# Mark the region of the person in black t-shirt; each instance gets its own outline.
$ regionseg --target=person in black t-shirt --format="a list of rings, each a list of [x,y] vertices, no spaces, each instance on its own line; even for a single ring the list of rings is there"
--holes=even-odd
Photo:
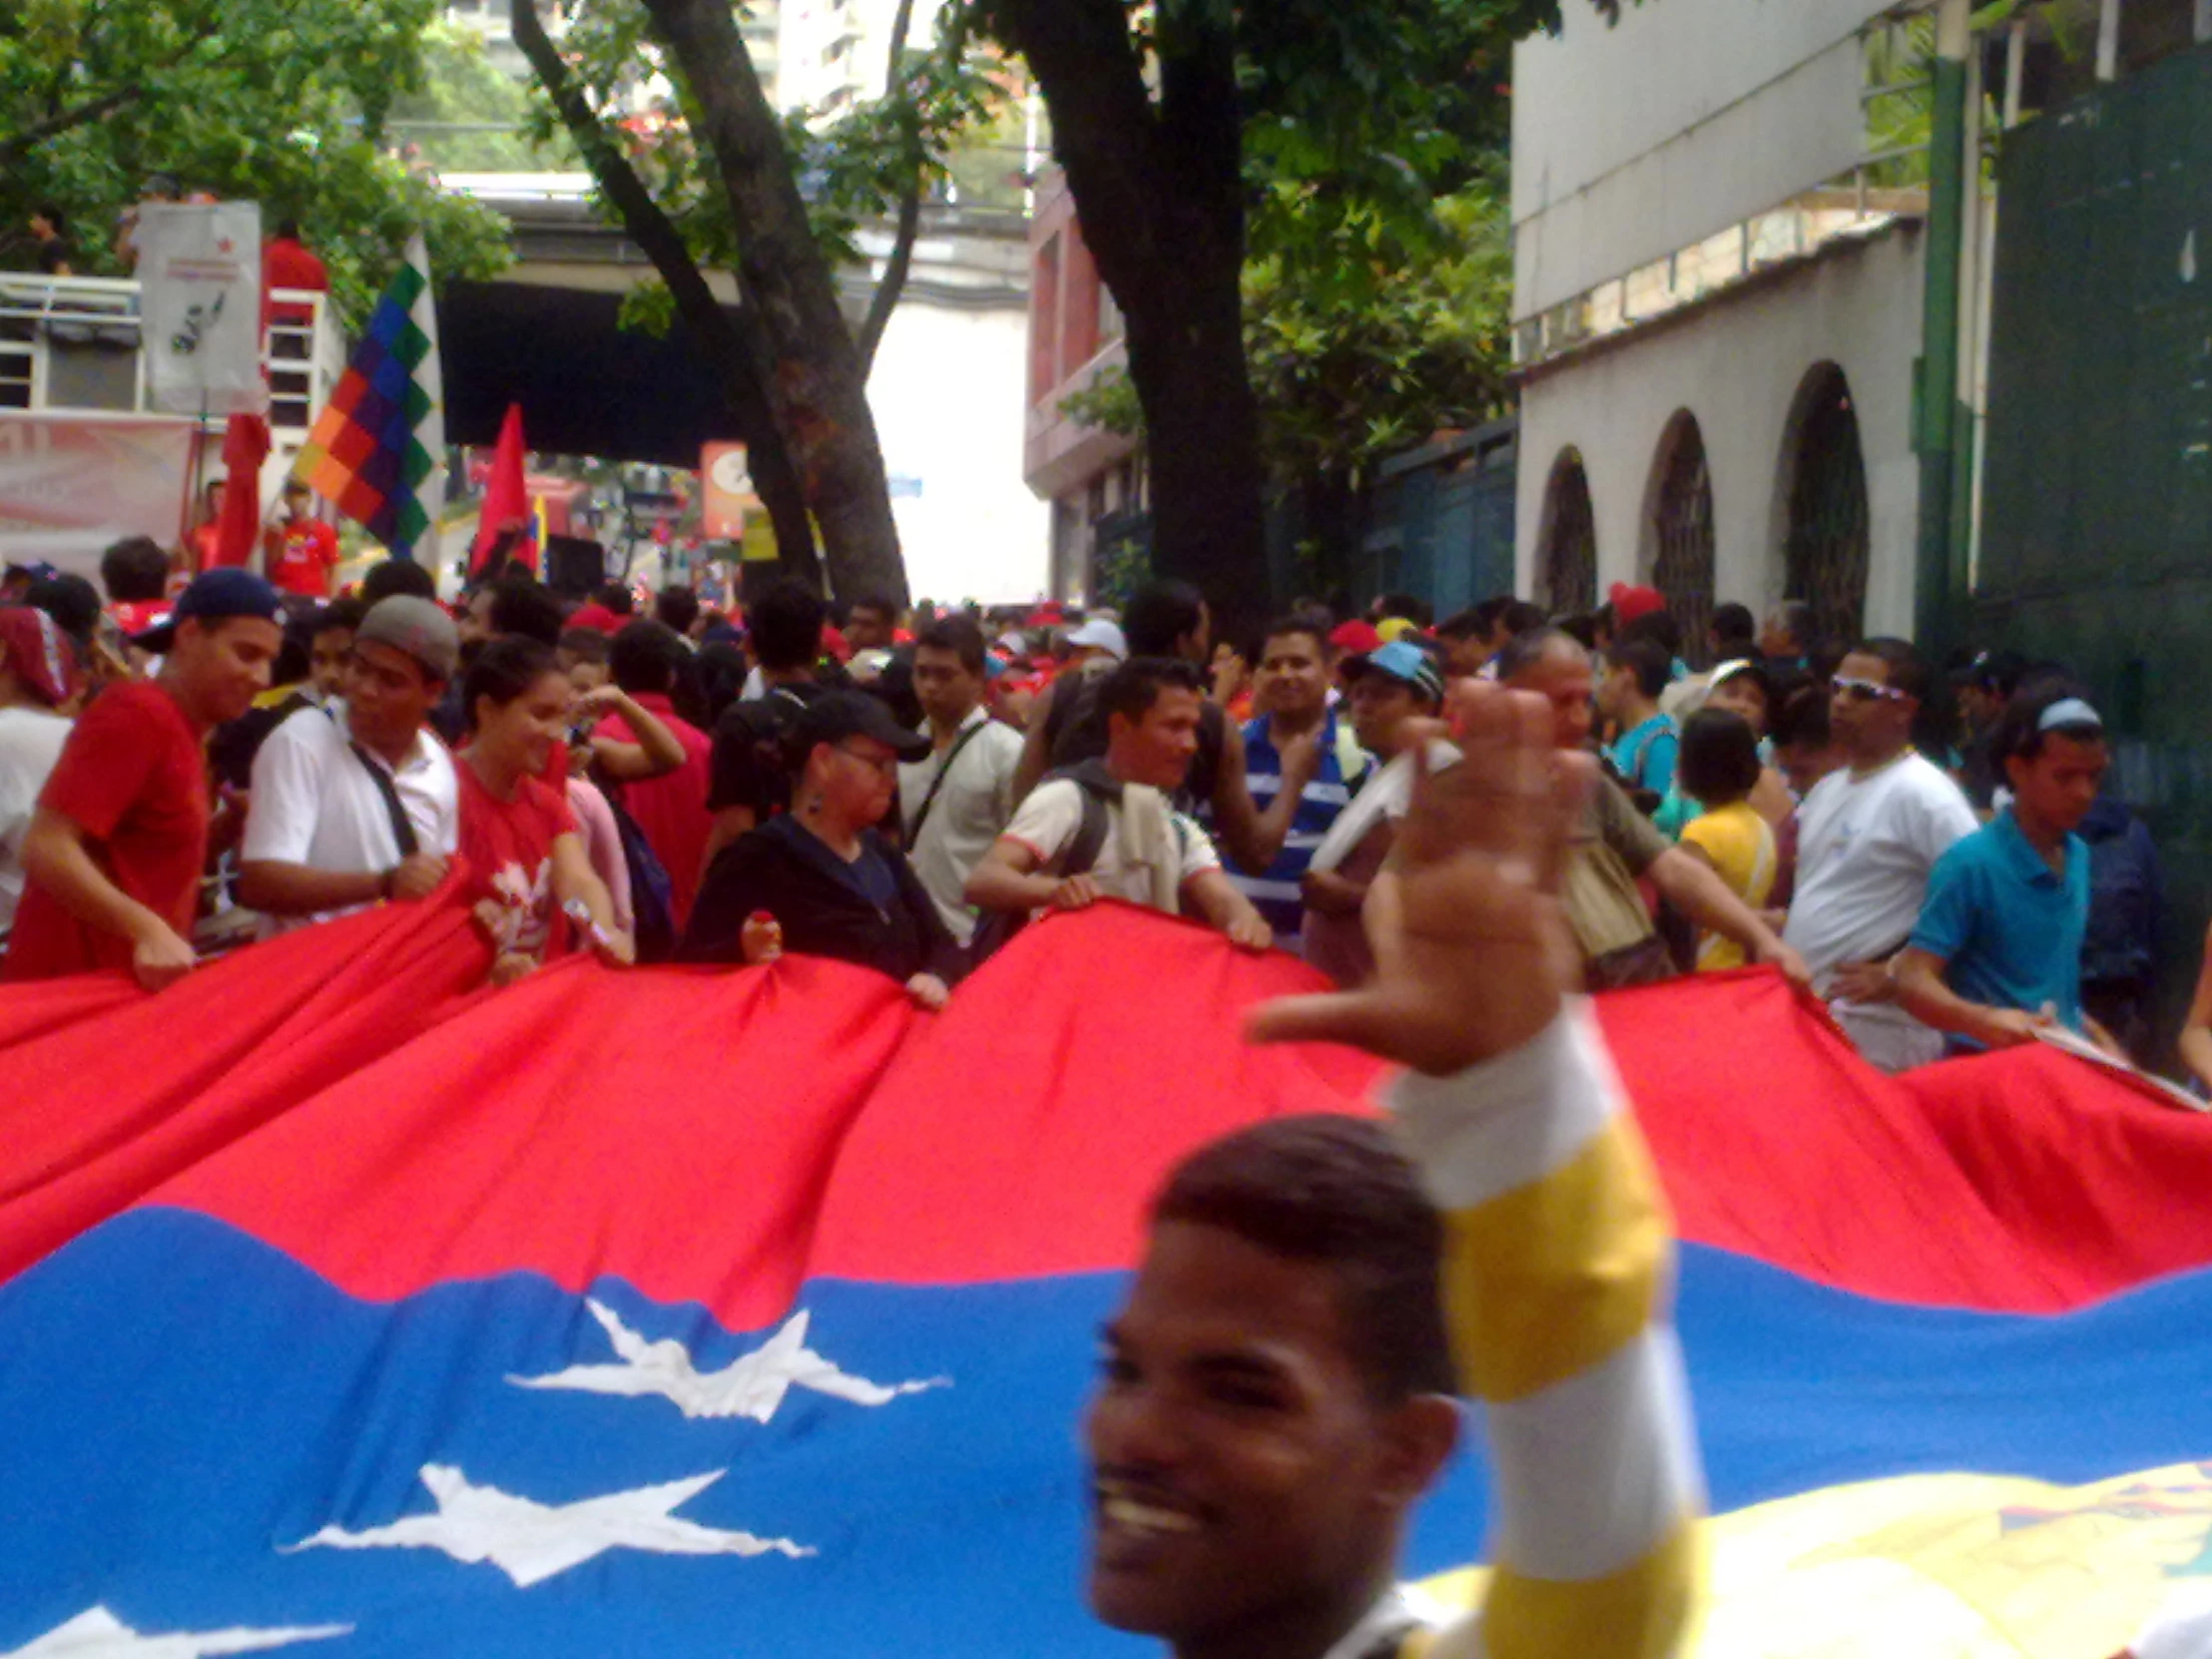
[[[66,237],[66,214],[58,206],[49,203],[40,205],[29,217],[29,228],[36,246],[37,270],[44,276],[66,277],[74,275],[72,267],[72,251]]]
[[[710,866],[723,848],[790,807],[793,776],[805,756],[795,751],[793,739],[799,715],[824,689],[817,678],[826,608],[821,597],[796,581],[779,582],[748,608],[748,637],[765,693],[733,704],[715,721],[707,806],[714,820],[704,857]]]

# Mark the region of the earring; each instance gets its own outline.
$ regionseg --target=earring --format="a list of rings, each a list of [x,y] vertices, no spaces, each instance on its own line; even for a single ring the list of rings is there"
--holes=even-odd
[[[825,798],[818,793],[810,797],[805,810],[811,814],[820,813],[825,805]]]

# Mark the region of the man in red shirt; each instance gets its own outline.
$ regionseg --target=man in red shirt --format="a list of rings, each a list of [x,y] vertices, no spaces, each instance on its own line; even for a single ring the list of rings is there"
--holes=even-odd
[[[273,238],[264,244],[264,326],[306,327],[312,320],[312,305],[296,301],[275,301],[273,293],[279,289],[326,293],[329,281],[323,262],[302,243],[296,221],[280,221]],[[278,349],[278,356],[305,355],[303,350]]]
[[[20,981],[102,970],[130,971],[151,991],[187,974],[197,960],[190,941],[212,819],[204,744],[212,728],[241,717],[270,682],[272,664],[282,642],[277,592],[244,569],[226,568],[202,574],[181,595],[172,621],[133,642],[166,659],[159,680],[113,686],[79,719],[41,796],[22,850],[27,881],[0,980]]]
[[[638,619],[617,634],[610,647],[609,664],[613,683],[638,709],[660,722],[682,747],[683,763],[671,769],[647,740],[660,735],[641,732],[619,711],[601,720],[591,733],[593,755],[603,772],[622,785],[619,798],[668,873],[674,919],[680,931],[687,920],[703,873],[713,822],[707,806],[714,743],[711,737],[676,714],[671,695],[689,652],[680,637],[662,623]]]
[[[320,600],[328,598],[331,575],[339,559],[335,528],[310,513],[311,491],[304,482],[290,478],[282,488],[284,519],[265,531],[265,557],[268,579],[281,591]]]

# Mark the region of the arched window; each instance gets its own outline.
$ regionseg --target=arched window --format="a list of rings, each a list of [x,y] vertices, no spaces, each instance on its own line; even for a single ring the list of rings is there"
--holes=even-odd
[[[1693,666],[1704,667],[1716,594],[1714,512],[1707,455],[1696,418],[1684,410],[1669,425],[1659,453],[1657,487],[1653,495],[1651,584],[1664,596],[1682,634],[1684,654]]]
[[[1587,477],[1579,452],[1568,447],[1555,462],[1546,490],[1535,602],[1556,616],[1593,611],[1597,602],[1595,517]]]
[[[1864,461],[1855,406],[1845,374],[1835,363],[1821,363],[1806,377],[1791,424],[1796,437],[1785,456],[1789,486],[1785,563],[1785,596],[1812,604],[1822,638],[1839,641],[1855,639],[1862,633],[1869,564],[1869,509]]]

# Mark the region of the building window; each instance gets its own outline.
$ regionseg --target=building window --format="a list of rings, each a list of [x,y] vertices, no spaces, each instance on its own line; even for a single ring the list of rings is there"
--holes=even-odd
[[[1037,255],[1032,276],[1031,323],[1030,406],[1041,403],[1059,384],[1058,343],[1061,238],[1056,234],[1045,243]]]
[[[1696,418],[1685,410],[1671,422],[1661,450],[1661,470],[1652,526],[1655,553],[1650,576],[1681,630],[1684,654],[1694,668],[1706,666],[1715,596],[1715,541],[1713,503],[1707,454]]]
[[[1813,369],[1800,395],[1795,444],[1790,457],[1789,531],[1785,552],[1785,598],[1804,600],[1814,607],[1821,637],[1832,640],[1856,640],[1862,632],[1869,564],[1869,505],[1862,447],[1854,401],[1842,370],[1831,362]]]
[[[1587,476],[1579,452],[1569,447],[1556,461],[1547,487],[1535,601],[1557,616],[1587,613],[1596,607],[1597,555],[1593,505]]]

